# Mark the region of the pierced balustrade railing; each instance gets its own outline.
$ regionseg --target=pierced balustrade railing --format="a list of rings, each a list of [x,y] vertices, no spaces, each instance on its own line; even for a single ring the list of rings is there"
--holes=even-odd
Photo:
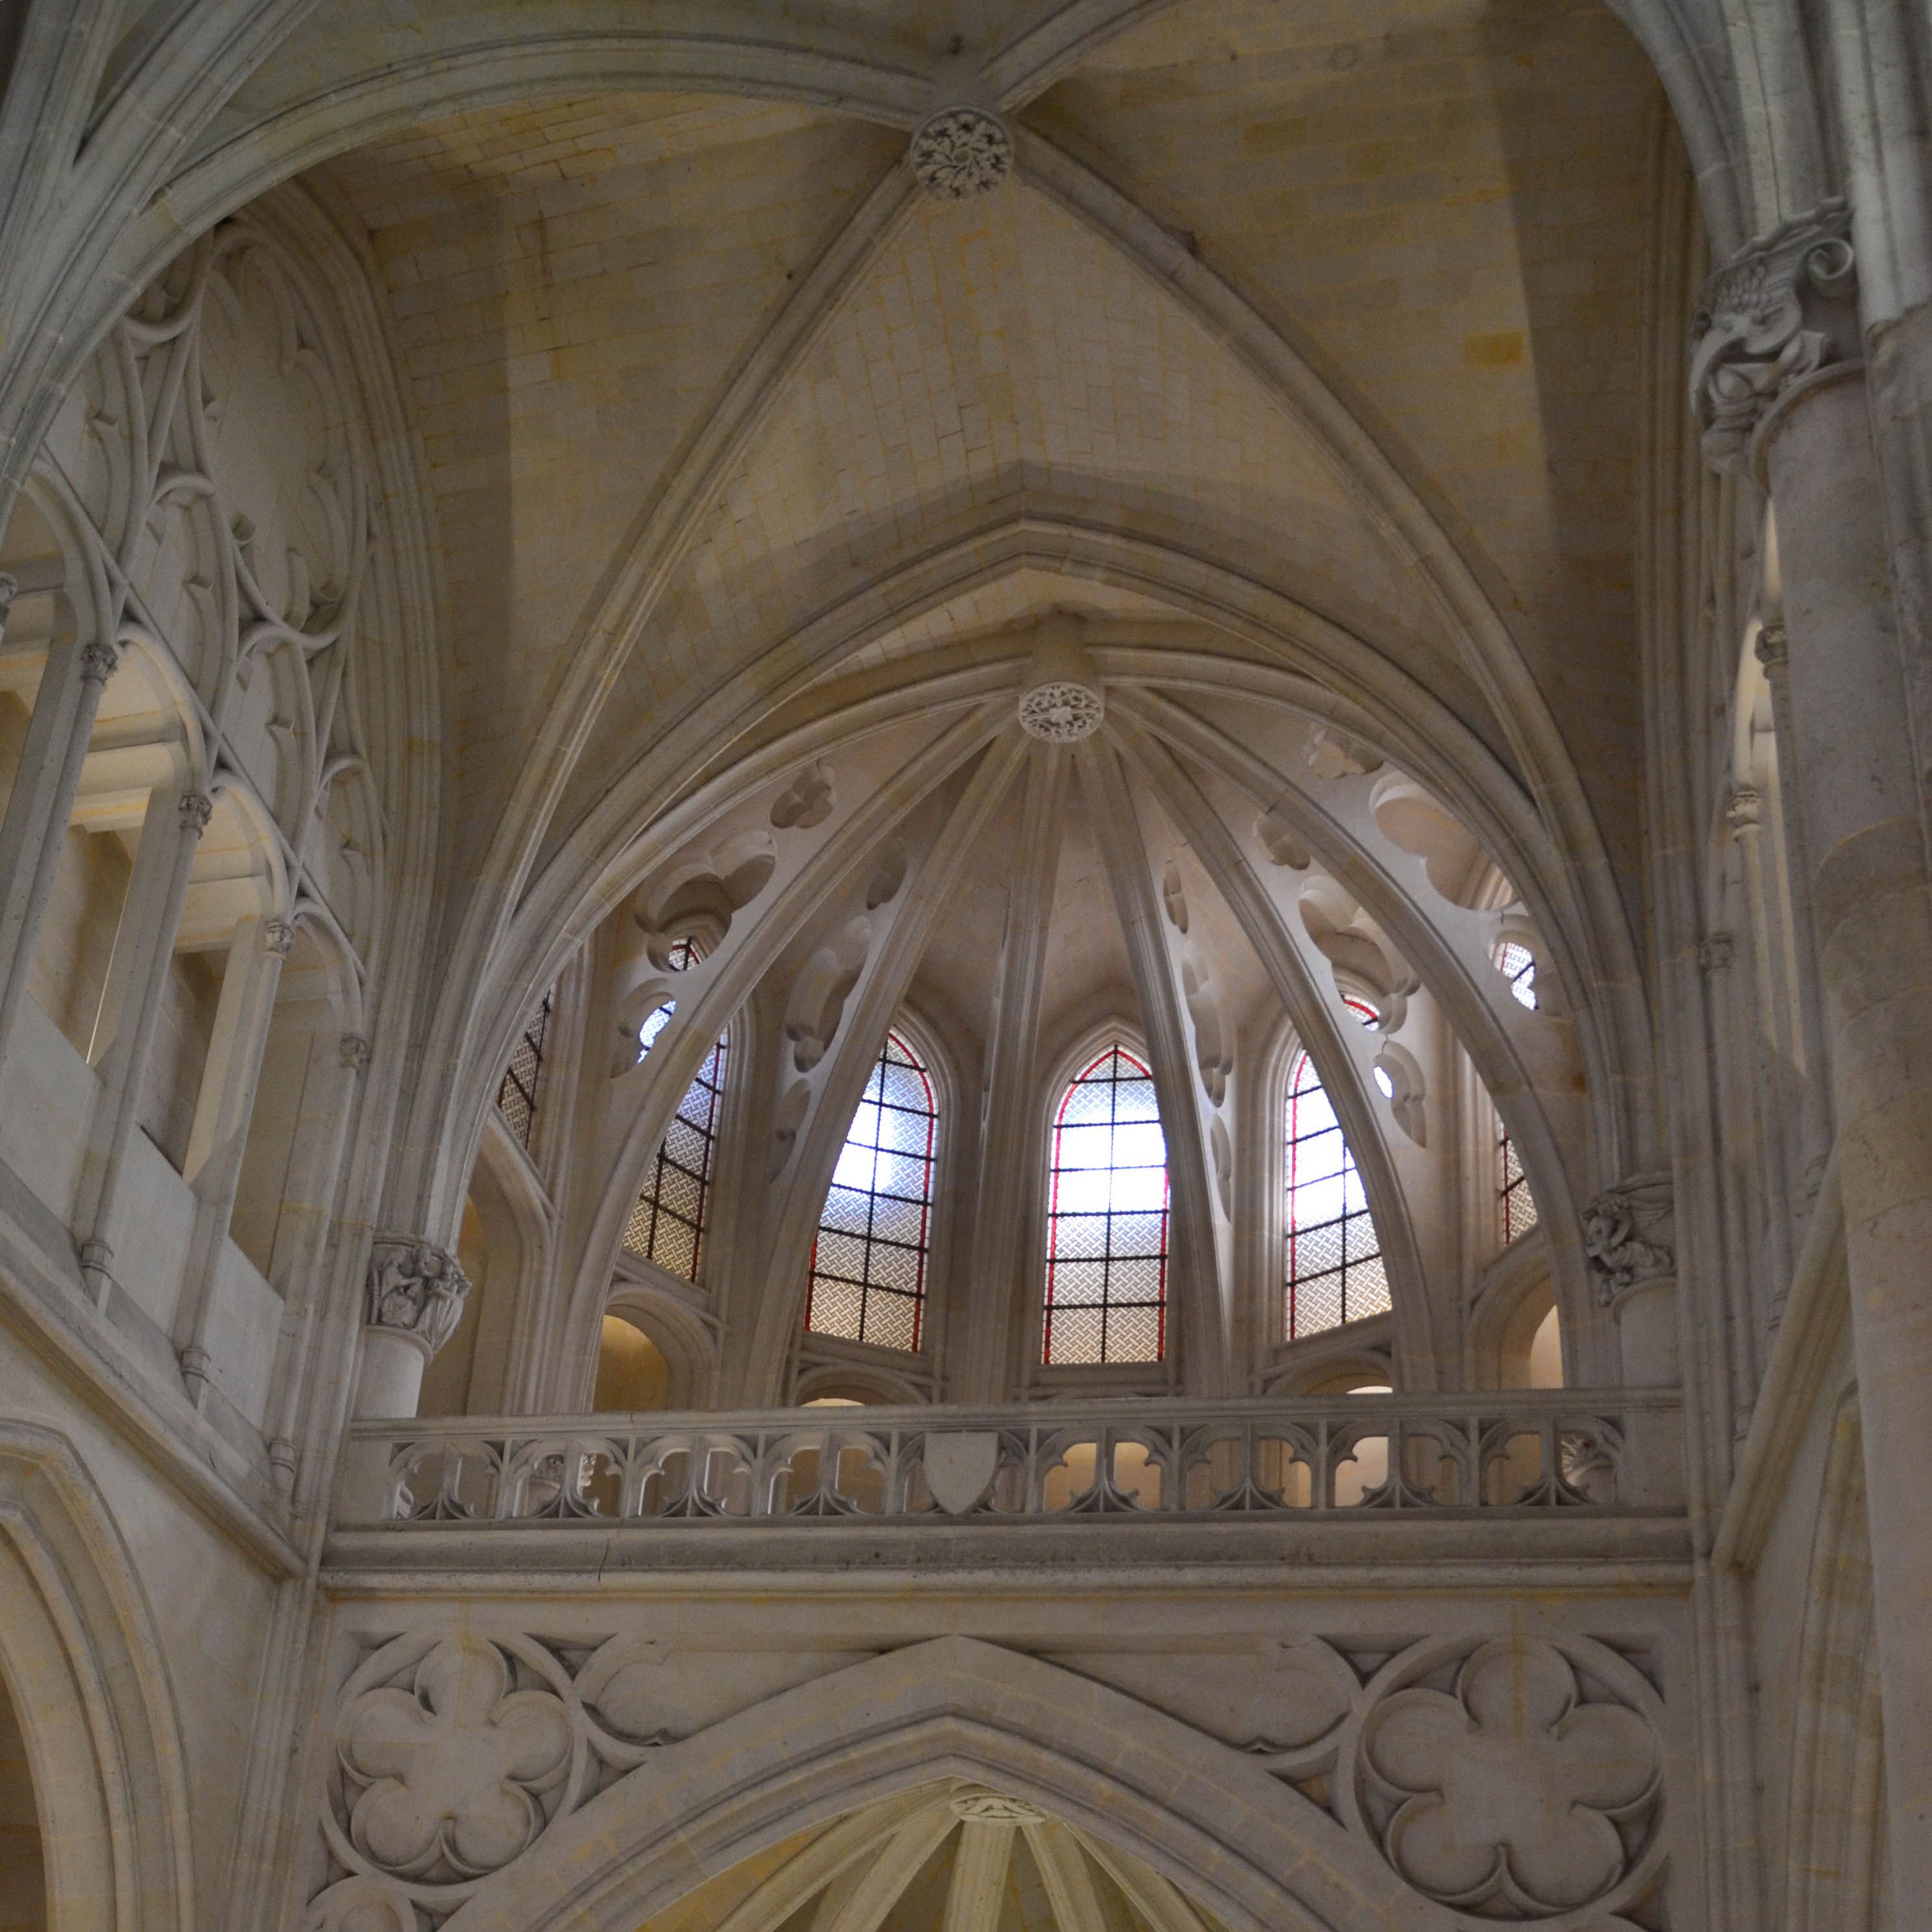
[[[989,1409],[849,1408],[766,1412],[414,1420],[356,1424],[337,1521],[342,1526],[605,1522],[661,1525],[861,1521],[986,1523],[1082,1517],[1208,1520],[1343,1511],[1550,1511],[1676,1505],[1676,1398],[1662,1391],[1511,1391],[1450,1396],[1370,1396],[1206,1402],[1184,1399],[1029,1406]]]

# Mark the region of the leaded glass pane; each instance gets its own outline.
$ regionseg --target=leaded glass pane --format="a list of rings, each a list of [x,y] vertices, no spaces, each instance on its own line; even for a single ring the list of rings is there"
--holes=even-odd
[[[1043,1358],[1052,1365],[1159,1360],[1164,1352],[1168,1196],[1165,1142],[1152,1077],[1146,1066],[1120,1046],[1106,1051],[1069,1084],[1055,1118],[1049,1178]]]
[[[1334,1110],[1308,1054],[1298,1053],[1288,1082],[1284,1125],[1286,1328],[1289,1339],[1314,1334],[1385,1310],[1389,1300],[1378,1238],[1360,1175]],[[1358,1008],[1358,1016],[1372,1022],[1372,1012]]]
[[[695,1281],[700,1262],[729,1035],[722,1035],[710,1052],[676,1112],[626,1229],[625,1247],[683,1279]],[[681,968],[695,962],[698,955],[692,943],[680,941],[675,962]]]
[[[931,1210],[936,1114],[930,1082],[916,1058],[898,1034],[889,1033],[854,1115],[835,1168],[815,1244],[806,1316],[808,1330],[911,1352],[920,1347]]]

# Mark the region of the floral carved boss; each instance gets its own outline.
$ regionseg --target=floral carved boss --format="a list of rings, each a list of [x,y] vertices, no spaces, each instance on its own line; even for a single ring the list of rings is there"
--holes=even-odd
[[[1490,1916],[1536,1919],[1598,1904],[1622,1904],[1653,1839],[1661,1771],[1657,1735],[1643,1717],[1621,1703],[1585,1701],[1576,1670],[1563,1652],[1545,1642],[1510,1636],[1483,1645],[1462,1663],[1447,1690],[1418,1685],[1396,1690],[1372,1711],[1364,1732],[1364,1780],[1379,1796],[1380,1834],[1386,1856],[1408,1883],[1443,1904]]]

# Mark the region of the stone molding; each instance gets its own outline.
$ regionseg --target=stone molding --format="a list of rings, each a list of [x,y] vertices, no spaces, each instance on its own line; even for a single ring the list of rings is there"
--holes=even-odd
[[[395,1234],[377,1234],[373,1240],[365,1288],[365,1326],[409,1340],[422,1350],[426,1360],[433,1358],[458,1326],[470,1284],[454,1255],[424,1238]]]
[[[1692,405],[1703,426],[1702,448],[1707,460],[1720,472],[1742,467],[1766,422],[1798,384],[1829,365],[1856,363],[1861,354],[1855,298],[1856,267],[1846,203],[1834,197],[1806,216],[1781,224],[1739,253],[1708,283],[1693,324],[1690,389]]]
[[[1666,1173],[1634,1176],[1601,1192],[1582,1213],[1582,1244],[1600,1305],[1612,1308],[1633,1290],[1648,1282],[1675,1277],[1672,1184]]]
[[[1014,164],[1014,146],[1010,131],[998,116],[983,109],[958,105],[937,111],[921,123],[912,136],[908,154],[915,178],[928,194],[943,201],[974,198],[998,187],[1010,176]]]
[[[692,1820],[705,1821],[719,1791],[783,1785],[808,1767],[820,1784],[868,1776],[869,1753],[935,1720],[971,1720],[982,1777],[944,1802],[962,1822],[1021,1829],[1053,1814],[1055,1785],[1073,1762],[1104,1762],[1100,1742],[1178,1783],[1172,1822],[1227,1807],[1268,1839],[1256,1869],[1292,1873],[1316,1852],[1329,1879],[1352,1894],[1362,1922],[1431,1924],[1458,1906],[1490,1920],[1623,1925],[1624,1912],[1650,1918],[1665,1884],[1664,1702],[1637,1665],[1591,1637],[1469,1629],[1360,1647],[1306,1636],[1203,1657],[1084,1652],[1030,1658],[974,1640],[942,1638],[880,1658],[836,1651],[720,1651],[634,1626],[564,1639],[520,1616],[458,1618],[445,1607],[367,1652],[336,1690],[316,1811],[321,1845],[304,1923],[315,1932],[437,1925],[462,1907],[465,1925],[634,1925],[640,1833],[653,1831],[673,1793]],[[1004,1787],[1007,1757],[1024,1758],[1023,1796]],[[866,1739],[850,1737],[851,1710],[868,1712]],[[1282,1922],[1293,1881],[1264,1922]]]

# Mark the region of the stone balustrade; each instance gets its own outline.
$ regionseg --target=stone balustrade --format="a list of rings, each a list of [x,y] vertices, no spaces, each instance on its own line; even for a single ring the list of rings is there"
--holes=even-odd
[[[1362,1510],[1526,1515],[1570,1510],[1673,1510],[1682,1504],[1678,1399],[1671,1390],[1484,1391],[1444,1396],[1358,1395],[1289,1400],[1134,1400],[980,1408],[858,1407],[764,1412],[402,1420],[356,1424],[338,1503],[339,1527],[629,1522],[665,1527],[754,1522],[993,1523],[1059,1518],[1207,1521]]]

